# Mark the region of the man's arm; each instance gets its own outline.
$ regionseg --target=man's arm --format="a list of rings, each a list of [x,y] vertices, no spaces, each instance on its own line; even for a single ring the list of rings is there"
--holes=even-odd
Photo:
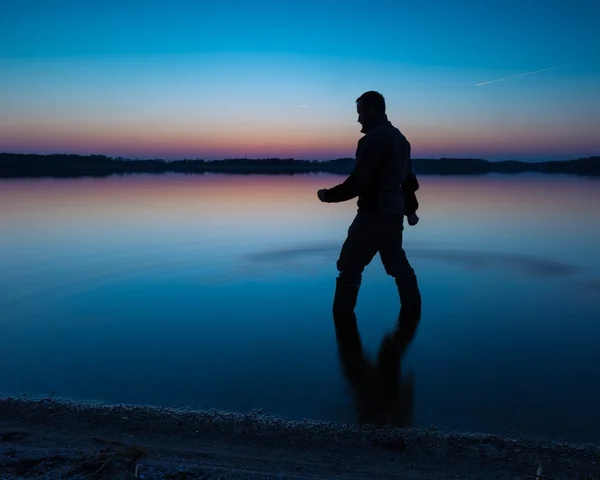
[[[420,186],[418,182],[417,178],[412,169],[410,170],[409,170],[408,174],[405,180],[401,184],[402,188],[405,192],[409,191],[414,193],[418,190]]]
[[[329,203],[337,203],[350,200],[362,194],[368,189],[372,182],[382,160],[383,150],[384,147],[382,142],[366,136],[360,140],[357,150],[355,167],[344,182],[330,189],[327,189],[323,195],[323,201]]]

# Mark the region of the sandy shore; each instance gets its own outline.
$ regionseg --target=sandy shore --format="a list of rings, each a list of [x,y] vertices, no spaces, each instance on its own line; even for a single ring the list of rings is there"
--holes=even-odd
[[[543,477],[549,479],[600,480],[600,445],[575,445],[539,440],[442,433],[431,430],[408,430],[306,421],[296,422],[284,421],[259,412],[244,415],[219,412],[202,412],[133,406],[105,406],[70,403],[66,401],[0,398],[0,479],[131,479],[317,479],[479,479],[533,479],[540,463]]]

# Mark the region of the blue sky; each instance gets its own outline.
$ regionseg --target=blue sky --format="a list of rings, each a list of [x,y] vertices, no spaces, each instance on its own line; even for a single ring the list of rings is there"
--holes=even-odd
[[[536,160],[599,154],[600,88],[599,32],[600,2],[489,1],[405,2],[308,1],[287,3],[271,1],[170,2],[112,1],[86,5],[77,1],[11,2],[0,19],[0,151],[102,153],[140,158],[223,157],[239,155],[326,158],[352,155],[360,134],[353,100],[365,90],[377,89],[387,97],[389,118],[410,138],[416,156],[477,156],[491,159],[512,158]],[[480,86],[476,84],[541,70],[545,71]]]

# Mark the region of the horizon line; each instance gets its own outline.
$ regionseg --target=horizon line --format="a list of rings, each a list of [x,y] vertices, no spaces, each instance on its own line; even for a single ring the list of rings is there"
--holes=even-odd
[[[170,160],[162,158],[150,158],[144,159],[119,156],[112,156],[104,154],[58,153],[29,153],[7,152],[0,152],[0,155],[26,155],[49,156],[57,155],[87,157],[97,156],[120,161],[160,161],[168,163],[172,162],[191,161],[213,162],[237,160],[249,161],[256,160],[281,160],[305,162],[313,162],[324,163],[339,160],[355,160],[355,157],[342,157],[332,158],[327,160],[307,159],[288,157],[225,157],[218,159],[208,160],[198,157],[194,159],[190,158],[183,158]],[[490,160],[480,157],[473,157],[459,156],[449,157],[445,156],[435,157],[414,157],[410,160],[478,160],[492,163],[503,162],[537,163],[544,162],[560,162],[584,159],[600,158],[600,153],[598,154],[585,157],[576,157],[564,158],[561,160],[540,160],[536,161],[528,160],[510,160],[506,159],[500,160]]]

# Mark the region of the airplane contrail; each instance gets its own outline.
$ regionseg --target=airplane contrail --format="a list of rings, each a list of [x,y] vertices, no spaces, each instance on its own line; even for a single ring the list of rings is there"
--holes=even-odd
[[[554,70],[566,67],[571,65],[573,64],[566,64],[539,70],[515,75],[503,78],[476,84],[476,86],[480,86],[502,81],[506,80],[520,77],[539,73],[547,71]]]

